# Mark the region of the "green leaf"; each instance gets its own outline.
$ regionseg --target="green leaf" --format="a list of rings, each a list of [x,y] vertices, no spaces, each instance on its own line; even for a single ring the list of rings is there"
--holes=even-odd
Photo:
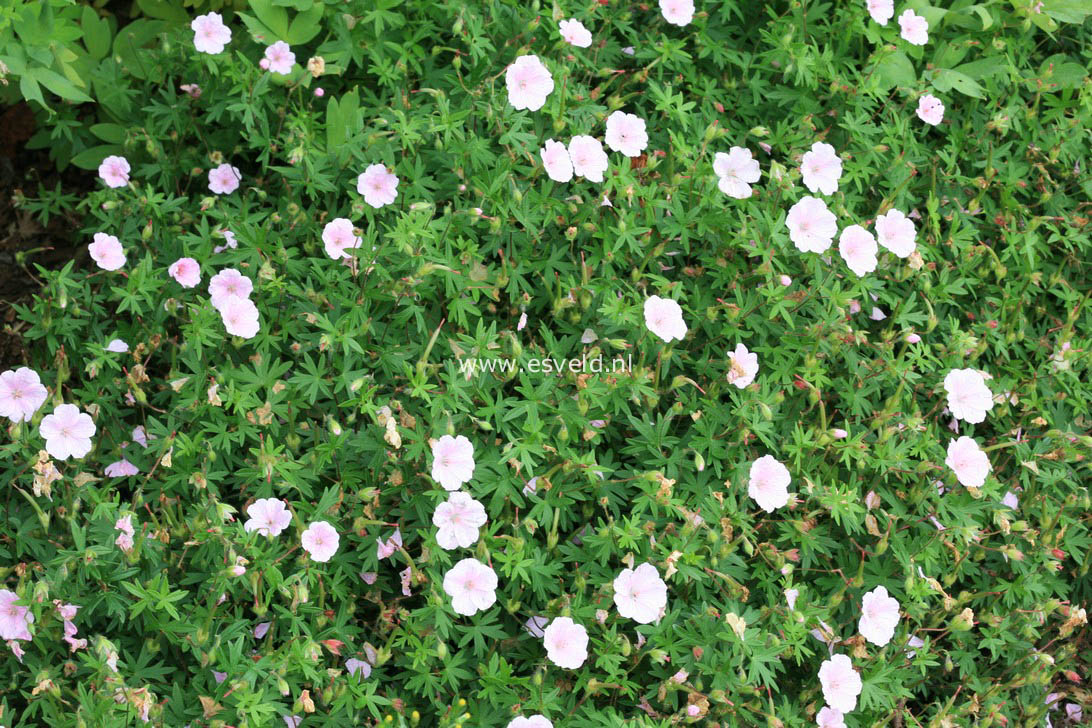
[[[68,79],[49,69],[40,67],[31,69],[27,75],[33,77],[37,82],[65,100],[83,103],[91,102],[94,100]]]
[[[974,79],[963,73],[949,69],[937,69],[933,76],[933,85],[935,89],[944,92],[954,89],[962,94],[976,98],[985,98],[984,90]]]
[[[108,123],[99,123],[91,126],[90,130],[95,136],[104,141],[116,144],[121,144],[125,141],[126,133],[125,128],[118,124]]]
[[[884,90],[899,86],[904,87],[911,87],[915,85],[917,80],[917,75],[913,65],[907,55],[902,51],[895,51],[885,55],[876,64],[872,72],[879,83],[879,89]]]
[[[1087,16],[1092,15],[1092,5],[1086,0],[1043,0],[1042,7],[1043,13],[1058,21],[1073,23],[1082,23]]]
[[[259,21],[271,32],[274,37],[262,39],[269,44],[278,39],[286,39],[289,33],[288,12],[282,7],[274,6],[271,0],[251,0],[249,6]]]
[[[100,145],[86,149],[73,157],[71,163],[75,166],[80,168],[89,170],[96,169],[106,157],[124,151],[120,145],[112,144],[108,145]]]
[[[182,7],[180,3],[169,2],[166,0],[138,0],[138,5],[143,13],[151,18],[163,20],[182,25],[188,26],[191,20],[190,17]]]
[[[318,4],[305,11],[298,14],[292,21],[285,40],[291,45],[300,45],[309,42],[320,32],[323,13],[323,5]]]
[[[81,23],[83,31],[83,41],[91,57],[95,60],[100,60],[108,55],[110,51],[111,33],[109,22],[101,17],[89,6],[84,6]]]
[[[46,108],[51,108],[46,104],[39,86],[35,79],[29,75],[23,75],[20,79],[20,91],[24,99],[31,101],[36,101]]]

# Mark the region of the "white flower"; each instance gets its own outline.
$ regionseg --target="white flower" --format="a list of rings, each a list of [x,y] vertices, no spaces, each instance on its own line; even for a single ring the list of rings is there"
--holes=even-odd
[[[585,628],[568,617],[557,617],[545,628],[543,638],[548,658],[557,666],[568,669],[578,669],[586,660],[588,656],[588,636]]]
[[[940,124],[943,119],[945,108],[944,104],[936,97],[931,94],[925,94],[919,98],[919,102],[916,111],[917,116],[925,123],[935,126]]]
[[[831,145],[821,142],[815,142],[809,151],[803,155],[800,168],[804,184],[812,193],[819,192],[825,195],[832,195],[837,191],[839,180],[842,174],[842,162]]]
[[[339,534],[333,526],[323,520],[311,523],[301,536],[301,546],[310,556],[311,560],[318,562],[327,562],[337,550],[339,545]]]
[[[593,137],[584,135],[572,137],[568,146],[568,152],[575,174],[583,177],[592,182],[603,182],[604,174],[608,167],[608,157],[600,141]]]
[[[839,252],[850,269],[858,276],[862,276],[875,270],[878,263],[876,255],[878,248],[876,241],[872,234],[859,225],[851,225],[843,230],[839,238]]]
[[[662,14],[665,20],[670,23],[682,27],[688,25],[693,19],[695,8],[693,0],[659,0],[659,5]]]
[[[93,448],[91,438],[96,432],[96,427],[90,415],[82,412],[73,404],[61,404],[54,409],[53,413],[45,416],[39,424],[39,433],[46,441],[46,449],[50,456],[59,460],[64,460],[70,457],[81,459]]]
[[[749,149],[733,146],[727,154],[722,152],[716,153],[713,165],[714,172],[718,177],[718,187],[724,194],[737,199],[746,199],[752,196],[752,189],[750,185],[758,181],[761,173],[759,164]]]
[[[567,182],[573,178],[574,167],[565,145],[552,139],[548,139],[539,153],[549,178],[557,182]]]
[[[738,343],[734,352],[729,355],[730,369],[727,375],[728,382],[741,389],[745,388],[753,382],[759,370],[757,353],[749,352],[744,344]]]
[[[889,20],[894,16],[894,4],[893,0],[867,0],[867,8],[870,15],[874,21],[881,25],[886,25]]]
[[[789,500],[788,486],[791,482],[791,476],[786,466],[768,454],[753,462],[750,468],[749,475],[748,493],[758,504],[763,510],[769,513],[787,504]]]
[[[885,586],[880,586],[869,592],[862,597],[861,615],[858,626],[859,632],[867,641],[882,647],[889,643],[893,636],[899,620],[899,604],[897,600],[889,596]]]
[[[647,146],[648,138],[645,121],[635,115],[625,113],[619,110],[614,112],[607,118],[605,140],[607,145],[611,150],[620,152],[628,157],[638,157]]]
[[[947,393],[947,406],[956,420],[961,419],[973,424],[982,423],[987,413],[994,406],[993,397],[982,376],[978,371],[969,368],[951,370],[945,378],[943,385]]]
[[[452,608],[456,613],[466,616],[470,616],[493,605],[496,600],[497,577],[493,569],[473,558],[465,558],[455,564],[445,575],[443,581],[443,590],[452,598]]]
[[[438,527],[437,543],[447,551],[460,547],[465,548],[471,546],[479,539],[479,529],[487,522],[487,516],[483,505],[465,492],[458,491],[450,493],[447,501],[436,506],[432,520],[433,524]]]
[[[589,30],[579,21],[575,19],[564,20],[559,22],[559,30],[564,40],[575,47],[586,48],[592,44],[592,36]]]
[[[918,15],[911,9],[905,9],[898,19],[900,27],[900,34],[903,39],[912,44],[921,46],[926,44],[928,40],[928,21],[922,16]]]
[[[548,96],[554,89],[554,82],[548,68],[534,55],[525,55],[517,58],[506,70],[506,84],[509,100],[514,109],[536,111],[542,108]]]
[[[536,714],[529,717],[524,717],[520,716],[512,719],[506,728],[553,728],[552,722],[544,716],[540,714]]]
[[[439,483],[445,490],[454,491],[472,478],[475,465],[473,444],[464,436],[453,437],[449,435],[444,435],[432,444],[433,464],[431,474],[433,479]]]
[[[916,231],[913,221],[898,209],[893,209],[882,215],[876,217],[875,226],[878,243],[900,258],[907,258],[913,253],[916,247]]]
[[[675,339],[682,340],[688,330],[686,324],[683,319],[681,306],[676,301],[653,295],[646,299],[644,306],[644,316],[646,327],[665,342],[670,342]]]
[[[844,721],[843,714],[839,711],[826,705],[818,713],[816,717],[818,728],[846,728]]]
[[[855,709],[858,696],[862,689],[862,681],[859,674],[853,667],[849,657],[845,655],[838,654],[823,662],[819,671],[819,677],[824,698],[829,706],[843,713],[848,713]]]
[[[987,455],[971,437],[962,436],[950,442],[947,449],[946,465],[952,469],[960,483],[968,487],[981,487],[992,469]]]
[[[614,601],[619,614],[642,624],[651,623],[659,619],[666,607],[667,597],[667,585],[660,577],[656,567],[649,563],[642,563],[634,569],[624,569],[613,582]]]

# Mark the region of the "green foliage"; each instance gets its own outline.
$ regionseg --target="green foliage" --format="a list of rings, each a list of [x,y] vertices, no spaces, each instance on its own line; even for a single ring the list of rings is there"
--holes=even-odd
[[[913,47],[854,4],[703,2],[686,28],[666,24],[656,6],[614,2],[552,8],[514,1],[260,0],[223,12],[233,40],[215,57],[194,51],[191,5],[139,0],[139,17],[123,23],[61,0],[0,8],[0,59],[44,123],[37,142],[85,170],[118,153],[132,164],[130,186],[97,189],[78,202],[57,188],[18,202],[43,219],[74,207],[85,216],[81,235],[116,234],[126,250],[126,266],[110,273],[81,258],[55,271],[34,267],[44,289],[18,312],[31,361],[51,395],[34,419],[0,436],[0,477],[10,484],[0,543],[0,575],[36,617],[22,662],[3,656],[3,725],[116,726],[192,726],[354,725],[505,726],[514,715],[546,714],[558,726],[815,725],[827,632],[860,673],[864,689],[846,725],[1042,725],[1048,692],[1080,704],[1092,656],[1082,612],[1090,598],[1089,474],[1092,328],[1089,221],[1092,36],[1085,2],[909,4],[929,19],[929,44]],[[916,212],[917,254],[904,260],[882,250],[878,270],[857,278],[837,253],[800,253],[789,239],[785,213],[804,193],[799,159],[817,140],[833,144],[845,166],[837,193],[824,197],[844,229],[893,208]],[[538,155],[544,140],[603,135],[605,117],[618,108],[645,118],[651,142],[640,158],[613,153],[604,183],[550,181]],[[489,515],[474,547],[440,549],[431,515],[448,496],[431,477],[430,439],[463,434],[475,444],[475,477],[464,486]],[[983,424],[954,423],[987,451],[993,471],[981,488],[961,486],[944,460],[952,433],[942,380],[959,367],[985,371],[996,402]],[[87,457],[54,462],[62,478],[45,483],[39,420],[62,401],[91,414],[98,429]],[[667,611],[645,626],[617,615],[611,583],[627,564],[652,562],[668,584]],[[251,340],[228,335],[206,292],[210,276],[228,267],[251,277],[262,330]],[[495,569],[497,604],[468,618],[454,613],[442,582],[451,565],[471,555]],[[576,671],[555,667],[526,621],[568,615],[589,630],[589,659]],[[505,66],[531,52],[549,67],[556,86],[540,111],[515,111],[507,100]],[[750,462],[769,453],[789,467],[793,501],[768,514],[747,495]],[[896,637],[882,648],[858,635],[862,595],[881,585],[902,605]],[[749,200],[721,194],[711,162],[734,145],[752,150],[763,172]],[[646,329],[641,306],[650,294],[680,301],[690,333],[667,345]],[[275,540],[243,530],[248,505],[269,496],[289,502],[293,524]],[[375,210],[357,194],[357,174],[383,163],[400,178],[396,203]],[[363,241],[346,266],[323,252],[322,226],[340,216],[357,225]],[[319,519],[337,527],[341,545],[328,563],[309,561],[299,534]],[[731,386],[729,354],[739,342],[758,354],[761,370],[749,388]],[[287,77],[261,71],[257,61],[275,39],[292,44],[297,64]],[[543,359],[624,360],[618,372],[543,371]],[[241,169],[242,185],[228,196],[208,192],[208,171],[223,161]],[[88,646],[70,652],[53,599],[81,607],[73,622]],[[576,16],[596,39],[586,50],[562,42],[556,21]],[[184,290],[166,269],[184,255],[201,262],[202,284]],[[913,112],[926,91],[945,101],[945,123],[927,127]],[[118,519],[130,515],[136,532],[131,553],[115,546]],[[121,479],[103,473],[123,456],[141,472]],[[404,544],[386,560],[376,550],[398,527]],[[349,675],[347,657],[375,666],[367,679]],[[135,426],[148,431],[147,448],[132,443]],[[323,57],[326,71],[313,77],[308,58]],[[105,350],[114,337],[129,343],[125,354]]]

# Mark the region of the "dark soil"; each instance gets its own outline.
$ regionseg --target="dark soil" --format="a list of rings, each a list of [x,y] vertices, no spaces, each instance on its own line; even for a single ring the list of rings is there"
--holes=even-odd
[[[34,274],[34,264],[51,269],[61,267],[81,249],[77,234],[82,220],[73,210],[61,216],[52,216],[44,227],[34,213],[16,208],[15,200],[20,196],[37,198],[42,187],[53,190],[59,181],[63,192],[80,197],[95,184],[93,174],[73,167],[58,173],[45,150],[29,150],[24,146],[37,129],[33,112],[24,102],[0,110],[0,371],[27,363],[28,359],[21,334],[28,324],[18,320],[13,304],[26,304],[41,289],[41,282]],[[23,256],[18,255],[36,249],[41,249]],[[21,266],[17,257],[25,257]]]

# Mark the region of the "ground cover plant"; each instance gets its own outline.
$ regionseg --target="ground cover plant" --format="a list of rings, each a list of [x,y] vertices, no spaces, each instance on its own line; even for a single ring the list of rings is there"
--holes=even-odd
[[[22,169],[14,209],[38,221],[75,220],[76,256],[48,267],[36,248],[11,259],[41,284],[4,326],[23,343],[0,373],[0,473],[6,488],[0,543],[0,726],[578,726],[1063,726],[1085,722],[1092,644],[1089,640],[1092,258],[1089,230],[1092,8],[1080,0],[777,2],[465,2],[461,0],[139,0],[128,3],[16,2],[0,10],[0,99],[33,109],[37,127],[27,144],[61,168],[88,170],[90,190],[33,185],[37,170]]]

